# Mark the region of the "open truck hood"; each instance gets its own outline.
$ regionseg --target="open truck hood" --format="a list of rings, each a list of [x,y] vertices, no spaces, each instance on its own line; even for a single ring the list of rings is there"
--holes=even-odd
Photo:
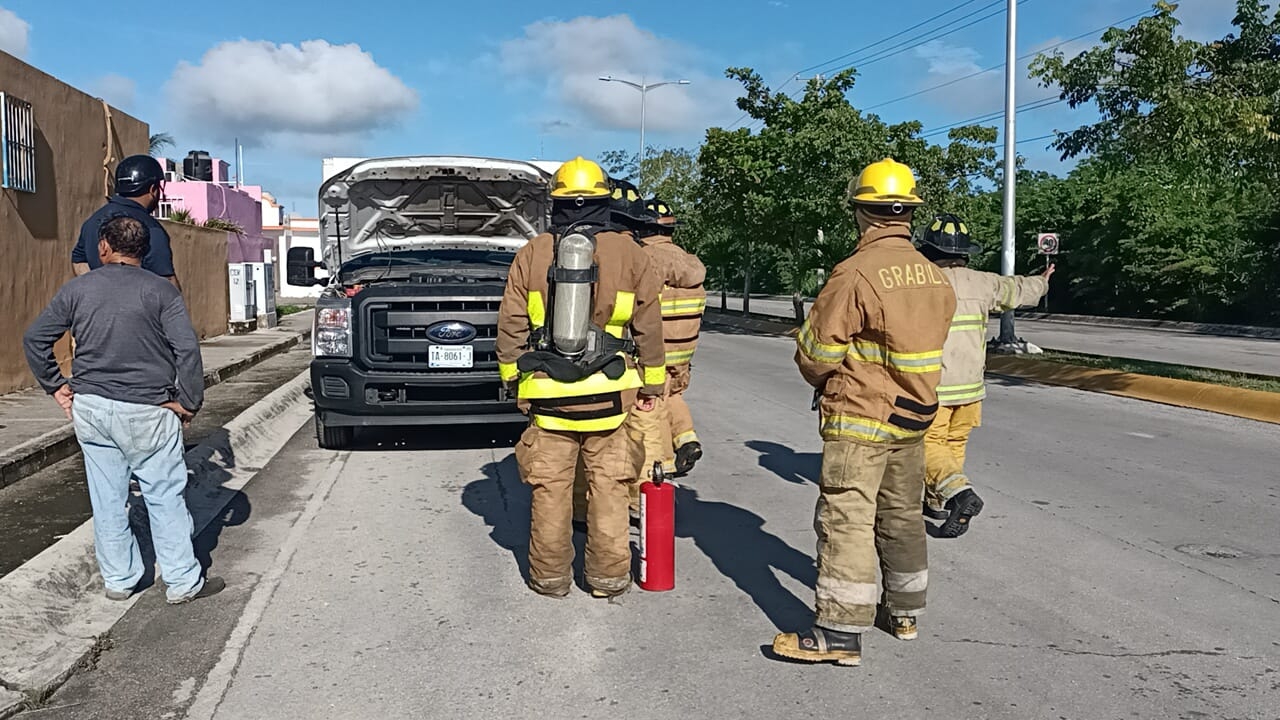
[[[360,255],[426,249],[497,250],[513,252],[550,225],[549,173],[527,162],[507,160],[465,157],[427,156],[371,159],[359,163],[327,180],[319,189],[320,233],[325,261],[332,270]]]

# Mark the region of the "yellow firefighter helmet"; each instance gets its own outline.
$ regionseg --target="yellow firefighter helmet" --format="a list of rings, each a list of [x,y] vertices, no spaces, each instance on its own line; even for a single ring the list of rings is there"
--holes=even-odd
[[[851,203],[868,205],[913,207],[923,205],[923,200],[917,195],[916,179],[912,171],[908,166],[887,158],[863,168],[858,178],[850,184],[848,198]]]
[[[611,196],[611,192],[606,175],[598,164],[579,156],[560,166],[553,178],[551,194],[553,198],[603,198]]]

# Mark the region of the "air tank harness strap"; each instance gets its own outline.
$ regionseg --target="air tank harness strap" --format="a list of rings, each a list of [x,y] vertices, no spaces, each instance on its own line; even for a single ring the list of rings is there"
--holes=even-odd
[[[559,282],[576,283],[594,283],[598,281],[598,267],[594,265],[592,267],[584,269],[572,269],[560,268],[553,265],[548,268],[548,281],[552,284]]]
[[[542,372],[557,382],[568,383],[577,382],[598,372],[602,373],[611,380],[618,380],[626,373],[627,367],[625,358],[615,352],[604,356],[592,363],[582,365],[549,351],[532,351],[524,354],[517,360],[517,367],[523,373]]]

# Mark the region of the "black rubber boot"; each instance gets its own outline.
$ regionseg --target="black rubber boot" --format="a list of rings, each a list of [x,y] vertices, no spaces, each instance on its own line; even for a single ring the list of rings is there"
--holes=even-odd
[[[861,635],[857,633],[842,633],[815,626],[806,631],[780,634],[775,637],[772,648],[775,654],[790,659],[813,663],[830,662],[845,666],[859,666],[861,661]]]
[[[978,516],[983,508],[984,504],[980,497],[971,489],[965,489],[948,500],[945,506],[948,516],[939,529],[939,536],[945,538],[957,538],[967,532],[972,518]]]
[[[675,465],[677,475],[684,475],[691,471],[695,465],[703,457],[703,450],[700,442],[693,441],[679,447],[675,452]]]
[[[939,510],[931,507],[926,500],[923,504],[923,515],[933,520],[942,521],[948,519],[950,515],[950,513],[944,509]]]

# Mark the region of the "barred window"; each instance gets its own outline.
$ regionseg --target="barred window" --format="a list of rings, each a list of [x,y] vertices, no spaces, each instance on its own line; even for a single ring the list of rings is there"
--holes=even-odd
[[[0,182],[3,188],[32,193],[36,192],[36,168],[35,127],[31,103],[0,91]]]

